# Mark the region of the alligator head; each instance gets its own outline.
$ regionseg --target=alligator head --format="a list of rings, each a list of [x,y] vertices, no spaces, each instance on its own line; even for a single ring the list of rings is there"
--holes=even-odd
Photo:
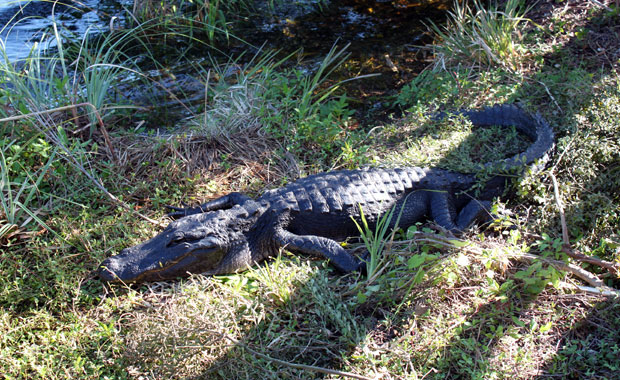
[[[253,264],[247,236],[252,226],[261,213],[255,202],[249,201],[253,204],[237,205],[229,209],[190,215],[173,222],[162,232],[146,242],[123,250],[118,255],[107,258],[99,267],[99,277],[105,281],[141,282],[173,279],[199,273],[212,274],[229,273],[244,269]]]

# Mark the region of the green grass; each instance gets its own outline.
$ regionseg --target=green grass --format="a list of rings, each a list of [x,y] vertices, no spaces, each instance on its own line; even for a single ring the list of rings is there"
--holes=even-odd
[[[521,252],[570,261],[559,249],[561,229],[551,176],[557,177],[572,247],[586,254],[619,263],[620,187],[620,79],[600,53],[585,54],[582,43],[615,20],[606,11],[592,6],[585,14],[560,3],[543,26],[522,29],[515,60],[474,59],[467,65],[444,61],[447,70],[427,69],[390,101],[407,112],[403,118],[354,132],[347,128],[355,122],[349,103],[327,75],[345,56],[335,49],[316,75],[307,75],[268,54],[258,56],[231,78],[216,59],[199,68],[208,87],[204,109],[196,114],[190,127],[205,134],[194,138],[181,134],[164,139],[132,132],[135,124],[127,125],[126,113],[104,96],[98,105],[120,161],[112,162],[97,127],[92,134],[75,134],[73,112],[58,112],[28,120],[0,122],[2,165],[0,230],[12,228],[0,241],[0,373],[8,379],[267,378],[341,378],[265,358],[378,378],[449,379],[529,379],[539,377],[614,379],[618,372],[618,301],[575,291],[584,282],[549,265],[548,261],[527,259]],[[299,174],[369,162],[384,165],[429,165],[468,171],[481,162],[512,154],[528,143],[514,132],[493,128],[477,130],[456,117],[438,123],[427,117],[434,112],[516,101],[547,119],[557,134],[557,147],[549,167],[540,173],[526,173],[513,186],[514,195],[494,204],[501,217],[488,231],[477,227],[458,240],[435,234],[431,224],[421,224],[374,241],[383,248],[371,281],[357,273],[344,276],[335,272],[327,263],[284,252],[278,258],[240,274],[128,287],[119,285],[105,287],[92,273],[103,259],[160,231],[113,202],[82,172],[83,168],[134,210],[164,222],[162,205],[204,199],[231,191],[257,192],[285,183]],[[57,79],[53,73],[75,72],[69,64],[79,57],[79,71],[93,77],[75,79],[95,94],[113,90],[125,71],[124,56],[97,55],[99,48],[79,42],[62,57],[30,57],[31,78],[6,64],[1,79],[15,84],[16,92],[0,89],[4,114],[28,113],[74,104],[72,84]],[[248,120],[260,120],[243,145],[225,144],[239,135],[238,114],[219,110],[250,109]],[[206,121],[210,116],[226,127],[216,149]],[[620,287],[618,279],[591,265],[580,264],[612,287]],[[347,242],[346,247],[358,253],[366,249],[361,242]],[[78,110],[82,128],[92,122],[86,111]],[[31,213],[56,233],[43,228]]]
[[[521,0],[509,0],[502,2],[504,8],[500,8],[499,1],[493,1],[488,5],[478,0],[473,0],[471,7],[468,2],[454,1],[453,10],[449,12],[448,21],[444,27],[431,23],[431,27],[441,42],[435,46],[436,54],[435,64],[442,67],[451,66],[458,64],[466,66],[475,65],[481,67],[498,65],[514,71],[518,69],[525,54],[525,50],[521,45],[519,31],[527,20],[522,16],[528,11]]]

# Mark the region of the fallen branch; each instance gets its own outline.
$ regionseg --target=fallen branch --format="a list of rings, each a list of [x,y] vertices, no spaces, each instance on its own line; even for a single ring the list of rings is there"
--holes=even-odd
[[[601,7],[607,11],[611,12],[613,9],[601,2],[597,0],[590,0],[588,1],[596,5]]]
[[[592,287],[588,289],[596,289],[596,294],[607,295],[611,295],[620,297],[620,291],[605,286],[603,281],[594,274],[576,265],[557,260],[547,258],[517,250],[512,250],[507,254],[513,258],[531,261],[538,260],[554,267],[559,270],[568,272],[588,283]],[[420,232],[416,232],[413,239],[407,242],[414,242],[418,243],[422,242],[455,249],[461,249],[476,255],[481,255],[483,251],[482,248],[471,245],[455,245],[454,240],[464,244],[465,241],[458,239],[445,237],[441,235],[433,235]],[[584,290],[577,285],[578,290]],[[583,255],[591,260],[593,258]],[[602,260],[596,259],[599,263]]]
[[[562,248],[562,252],[568,256],[578,261],[590,264],[601,267],[607,269],[611,273],[617,276],[620,274],[620,264],[604,260],[598,258],[593,256],[589,256],[579,252],[565,245]]]
[[[538,260],[553,266],[557,269],[571,273],[590,284],[592,287],[599,288],[603,287],[604,285],[603,281],[593,274],[580,267],[573,264],[567,264],[561,261],[545,258],[535,255],[527,253],[521,252],[511,252],[515,258],[521,258],[532,261]]]
[[[579,262],[587,263],[593,265],[603,268],[609,271],[612,275],[620,276],[620,264],[604,260],[601,259],[595,256],[589,256],[582,253],[564,244],[561,249],[563,253],[575,260]],[[543,238],[539,235],[531,233],[527,233],[528,236],[537,239],[541,240]]]
[[[616,290],[605,288],[592,287],[579,285],[575,285],[563,282],[560,286],[576,289],[585,293],[599,296],[616,297],[620,297],[620,292]]]
[[[562,231],[562,237],[563,241],[562,252],[563,252],[570,257],[580,262],[583,262],[595,265],[606,269],[611,273],[617,276],[620,271],[620,265],[612,262],[606,261],[577,252],[570,247],[570,243],[563,205],[562,203],[557,180],[554,174],[550,171],[549,175],[552,180],[554,191],[554,195],[559,214],[560,214],[560,220]]]

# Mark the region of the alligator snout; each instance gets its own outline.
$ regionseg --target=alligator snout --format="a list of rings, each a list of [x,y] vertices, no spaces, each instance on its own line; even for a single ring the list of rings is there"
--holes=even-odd
[[[100,266],[98,271],[98,275],[100,279],[107,282],[111,282],[119,280],[118,274],[121,270],[121,268],[116,257],[110,257],[102,262]]]

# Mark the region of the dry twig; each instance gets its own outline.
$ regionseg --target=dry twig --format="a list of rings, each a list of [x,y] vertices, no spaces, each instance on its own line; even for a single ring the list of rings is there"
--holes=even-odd
[[[598,258],[593,256],[589,256],[575,250],[565,245],[562,248],[562,252],[568,256],[580,262],[583,262],[607,269],[611,274],[618,276],[620,273],[620,264],[604,260]]]
[[[620,271],[619,265],[618,264],[603,260],[577,252],[570,247],[570,243],[564,210],[559,191],[558,181],[552,172],[548,174],[552,180],[554,189],[554,195],[559,214],[560,214],[560,220],[562,231],[563,244],[562,251],[563,252],[570,257],[580,262],[583,262],[598,266],[606,269],[611,273],[617,276]]]
[[[560,216],[562,232],[563,243],[568,246],[570,243],[567,226],[563,207],[560,196],[557,180],[554,174],[550,171],[549,175],[552,180],[554,191],[554,195],[556,203]]]

